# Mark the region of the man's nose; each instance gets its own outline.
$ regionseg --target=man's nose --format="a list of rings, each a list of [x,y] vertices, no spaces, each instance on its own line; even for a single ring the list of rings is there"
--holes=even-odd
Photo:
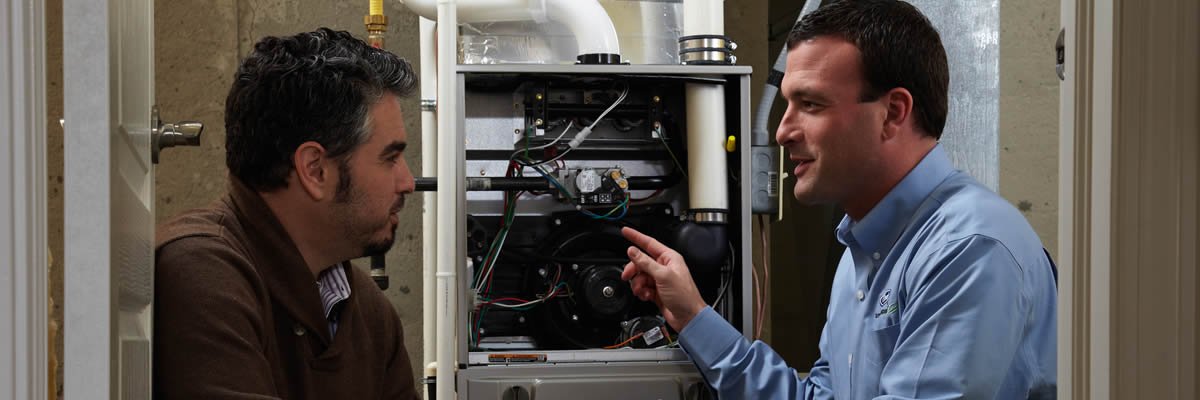
[[[793,121],[793,117],[790,105],[781,120],[776,132],[775,137],[777,144],[781,146],[785,146],[796,141],[796,137],[798,133],[796,130],[795,121]]]
[[[408,166],[407,161],[400,161],[400,170],[397,176],[398,181],[397,184],[397,192],[402,194],[415,192],[415,180]]]

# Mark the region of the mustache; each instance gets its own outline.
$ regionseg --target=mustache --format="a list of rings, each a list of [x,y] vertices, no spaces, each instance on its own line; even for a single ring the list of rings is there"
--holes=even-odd
[[[404,207],[405,203],[405,196],[403,195],[402,194],[394,204],[390,210],[390,213],[398,213]]]

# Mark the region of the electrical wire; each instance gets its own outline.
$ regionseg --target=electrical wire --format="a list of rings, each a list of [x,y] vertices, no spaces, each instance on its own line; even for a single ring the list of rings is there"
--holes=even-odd
[[[642,337],[644,334],[644,332],[635,335],[618,344],[602,347],[605,349],[617,349],[625,346],[637,339]]]
[[[665,139],[664,132],[661,128],[655,128],[656,133],[660,140],[663,144],[668,153],[674,162],[677,169],[686,179],[687,177],[687,170],[682,167],[682,165]]]
[[[718,296],[714,301],[712,307],[719,312],[721,311],[720,307],[721,303],[732,284],[732,277],[731,270],[735,262],[735,250],[732,241],[728,243],[730,255],[726,265],[722,270],[723,276],[721,285],[718,291]]]
[[[624,87],[622,92],[614,102],[605,111],[601,113],[591,125],[587,128],[590,132],[601,120],[621,103],[625,100],[630,90],[630,86],[625,82]]]
[[[532,147],[525,147],[524,149],[514,152],[511,158],[515,159],[523,152],[525,157],[528,157],[528,152],[532,150],[541,150],[552,146],[558,143],[570,130],[573,126],[573,120],[570,120],[567,126],[563,130],[555,139],[548,143],[543,145]],[[525,142],[528,143],[528,137]]]
[[[759,305],[756,330],[755,334],[756,338],[761,338],[762,327],[765,315],[765,311],[768,306],[767,300],[769,299],[769,284],[770,278],[769,273],[770,269],[769,264],[769,260],[770,256],[768,250],[765,217],[760,214],[757,218],[759,229],[762,252],[761,254],[763,267],[763,277],[761,295],[761,299],[759,299]],[[756,279],[758,274],[755,274]]]
[[[591,133],[595,126],[626,99],[630,90],[629,84],[625,84],[622,92],[615,101],[596,118],[590,125],[579,131],[576,135],[568,144],[567,149],[550,159],[530,163],[526,163],[518,159],[521,164],[525,166],[534,166],[557,161],[563,157],[568,153],[579,146]],[[556,138],[555,142],[559,141]]]
[[[630,196],[626,195],[625,199],[615,207],[603,215],[593,213],[580,207],[579,211],[593,219],[615,221],[622,219],[627,213],[630,200]],[[611,215],[618,210],[622,211],[617,216],[611,216]]]

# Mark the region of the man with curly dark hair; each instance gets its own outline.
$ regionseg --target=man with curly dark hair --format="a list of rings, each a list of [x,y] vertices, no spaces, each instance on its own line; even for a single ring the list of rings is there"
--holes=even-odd
[[[188,211],[161,225],[157,231],[154,326],[154,394],[160,398],[417,399],[399,315],[365,272],[348,264],[350,259],[379,254],[392,247],[404,196],[414,190],[414,180],[402,155],[407,141],[399,99],[412,93],[417,81],[408,63],[395,55],[369,46],[348,33],[323,29],[287,37],[266,37],[258,42],[238,70],[226,101],[226,159],[230,183],[227,195],[205,208]]]

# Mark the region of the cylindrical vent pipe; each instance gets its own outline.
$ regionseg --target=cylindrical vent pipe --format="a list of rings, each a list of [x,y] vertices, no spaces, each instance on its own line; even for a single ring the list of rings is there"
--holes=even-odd
[[[437,47],[435,40],[436,23],[428,18],[419,17],[420,62],[419,66],[420,78],[421,130],[421,152],[422,156],[421,173],[436,178],[438,154],[436,103],[437,93]],[[429,377],[436,375],[436,349],[435,344],[437,320],[436,313],[436,280],[435,276],[437,255],[437,194],[432,192],[423,193],[422,229],[423,313],[423,353],[422,362],[425,368],[424,376]],[[426,392],[424,398],[428,399],[432,393]]]
[[[699,223],[724,223],[728,208],[727,166],[725,152],[726,133],[725,88],[722,84],[689,83],[685,85],[686,106],[687,110],[689,190],[691,212]],[[683,29],[684,37],[723,37],[723,0],[683,0],[684,25]],[[688,48],[691,44],[681,39],[681,60],[691,63],[683,52],[693,50]],[[697,64],[712,63],[707,60],[697,60]]]
[[[723,0],[683,0],[683,13],[684,19],[683,32],[683,36],[706,35],[720,35],[724,34],[723,18]]]
[[[724,86],[718,84],[696,83],[688,83],[685,87],[688,135],[688,169],[690,208],[698,212],[726,212],[728,208],[728,193],[725,142],[725,99]]]
[[[441,205],[437,212],[438,229],[436,246],[437,254],[436,284],[437,348],[436,399],[451,400],[456,398],[455,379],[458,362],[457,353],[458,334],[456,317],[458,289],[459,244],[460,214],[456,206],[459,202],[461,183],[461,154],[462,133],[457,129],[456,112],[461,100],[456,97],[457,33],[458,21],[456,0],[437,0],[437,63],[437,105],[438,151],[437,176],[448,178],[437,193],[437,203]]]

